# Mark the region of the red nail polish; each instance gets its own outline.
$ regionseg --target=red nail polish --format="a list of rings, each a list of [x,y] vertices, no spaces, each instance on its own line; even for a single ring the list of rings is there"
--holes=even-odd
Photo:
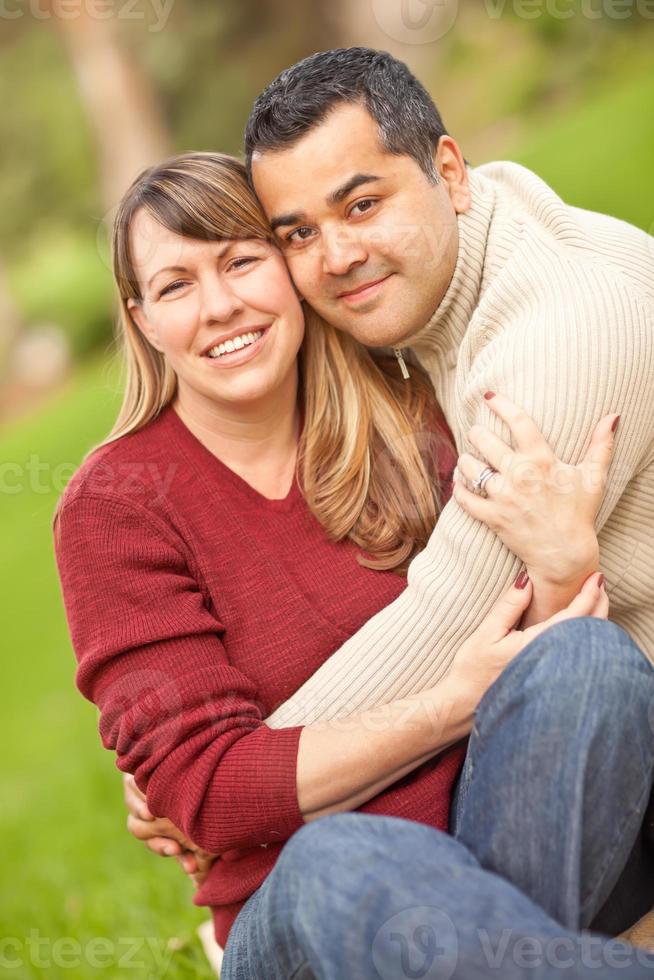
[[[490,400],[496,396],[494,392],[488,392],[485,393],[484,397],[486,400]]]
[[[612,425],[612,431],[614,434],[617,428],[617,427],[620,420],[620,416],[617,416]]]
[[[514,584],[516,589],[524,589],[529,581],[529,576],[527,571],[523,569],[519,574],[516,579]]]
[[[597,583],[598,588],[602,587],[605,581],[605,576],[602,574],[600,574]]]

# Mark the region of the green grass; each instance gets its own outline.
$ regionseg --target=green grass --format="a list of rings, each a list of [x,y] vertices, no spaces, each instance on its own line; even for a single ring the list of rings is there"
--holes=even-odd
[[[614,215],[654,234],[654,190],[651,179],[654,168],[654,131],[646,107],[654,105],[654,74],[651,67],[627,79],[600,93],[579,109],[558,115],[543,125],[535,127],[531,135],[509,157],[538,172],[566,201],[579,207]]]
[[[110,754],[99,745],[96,708],[83,700],[74,687],[75,660],[69,642],[52,549],[50,528],[53,507],[66,479],[87,449],[108,431],[118,405],[116,374],[101,356],[81,369],[71,384],[43,412],[0,435],[0,457],[5,488],[0,512],[2,605],[10,614],[3,619],[2,679],[4,735],[0,748],[3,885],[0,896],[1,935],[16,941],[0,948],[0,973],[17,977],[211,977],[194,929],[208,914],[191,906],[192,889],[175,862],[154,857],[126,834],[120,775]],[[92,941],[102,936],[112,944],[104,950]],[[5,493],[21,479],[24,488],[17,493]],[[81,946],[54,945],[67,937]],[[37,474],[34,464],[49,464]]]

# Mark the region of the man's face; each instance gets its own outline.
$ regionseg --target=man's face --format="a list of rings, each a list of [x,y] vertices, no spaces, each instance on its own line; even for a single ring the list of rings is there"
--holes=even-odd
[[[381,143],[377,124],[361,104],[337,106],[326,119],[291,147],[254,155],[252,163],[253,182],[300,294],[326,320],[368,346],[398,345],[425,324],[442,300],[455,268],[458,248],[457,212],[466,210],[470,202],[465,165],[453,139],[442,137],[434,160],[444,180],[435,186],[412,157],[388,154]]]

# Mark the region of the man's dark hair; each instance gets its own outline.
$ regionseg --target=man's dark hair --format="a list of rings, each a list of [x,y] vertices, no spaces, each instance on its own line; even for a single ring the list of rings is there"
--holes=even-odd
[[[441,116],[429,94],[404,63],[384,52],[358,46],[316,53],[284,70],[256,99],[246,126],[245,147],[247,174],[251,180],[252,153],[279,149],[293,145],[309,131],[321,123],[332,109],[340,104],[361,103],[378,125],[382,144],[389,153],[413,157],[432,183],[439,181],[432,156],[439,140],[446,132]]]

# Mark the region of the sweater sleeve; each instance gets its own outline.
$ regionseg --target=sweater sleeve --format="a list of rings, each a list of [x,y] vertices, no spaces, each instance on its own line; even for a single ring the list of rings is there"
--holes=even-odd
[[[607,580],[612,602],[611,617],[624,626],[654,661],[654,619],[651,578],[646,569],[654,567],[654,544],[652,539],[651,474],[643,478],[654,447],[654,418],[650,407],[654,381],[654,329],[650,308],[617,282],[607,279],[604,268],[588,268],[581,277],[576,269],[557,270],[559,291],[552,286],[548,296],[526,295],[513,306],[491,310],[475,334],[478,355],[461,357],[455,431],[465,445],[467,430],[478,421],[510,442],[509,430],[491,412],[483,396],[488,390],[504,393],[527,410],[561,459],[576,464],[586,451],[595,424],[610,411],[622,414],[607,488],[597,523],[601,554],[628,554],[631,561],[620,581]],[[296,693],[266,720],[272,726],[305,723],[336,717],[412,694],[436,683],[450,667],[458,647],[469,637],[519,571],[521,563],[486,526],[468,516],[453,499],[448,502],[424,551],[410,563],[405,591],[344,644]],[[542,281],[543,254],[533,253],[533,268],[522,268],[525,283]],[[567,291],[575,301],[563,303],[559,297]]]
[[[116,752],[118,769],[133,773],[154,814],[168,817],[197,844],[213,853],[288,839],[304,822],[297,802],[296,767],[300,727],[272,731],[263,721],[264,712],[252,681],[229,663],[221,638],[224,628],[192,574],[173,530],[141,506],[101,495],[79,494],[58,509],[54,518],[55,553],[67,617],[78,665],[77,684],[81,692],[100,709],[100,736],[105,747]]]

